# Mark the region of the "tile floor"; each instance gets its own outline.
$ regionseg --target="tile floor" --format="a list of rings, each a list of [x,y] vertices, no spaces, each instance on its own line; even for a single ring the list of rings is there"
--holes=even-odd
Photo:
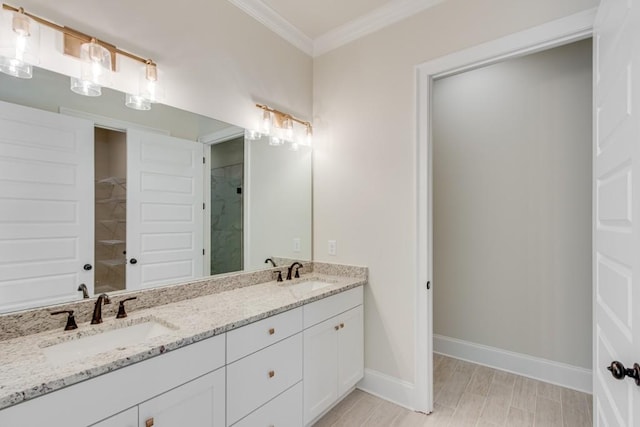
[[[359,390],[353,392],[316,423],[315,427],[361,426],[400,427],[427,427],[434,426],[463,427],[467,426],[480,427],[506,426],[511,427],[527,426],[534,427],[588,427],[592,425],[592,404],[591,395],[447,357],[434,354],[434,383],[435,403],[434,412],[430,415],[415,413]]]

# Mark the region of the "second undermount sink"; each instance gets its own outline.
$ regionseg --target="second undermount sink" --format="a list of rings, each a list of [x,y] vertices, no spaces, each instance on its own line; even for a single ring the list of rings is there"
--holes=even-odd
[[[173,332],[173,329],[153,318],[142,318],[136,323],[123,327],[113,329],[109,329],[90,335],[79,335],[70,339],[58,343],[43,347],[43,351],[48,361],[58,365],[68,363],[105,352],[115,350],[123,350],[130,346],[135,345],[150,339]]]
[[[307,280],[302,282],[289,285],[286,285],[294,295],[294,296],[299,297],[318,290],[325,288],[334,284],[330,282],[316,279],[315,280]]]

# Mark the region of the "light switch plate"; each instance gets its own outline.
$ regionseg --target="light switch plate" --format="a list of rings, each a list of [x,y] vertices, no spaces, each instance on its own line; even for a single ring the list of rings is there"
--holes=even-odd
[[[299,253],[300,251],[301,253],[301,239],[299,238],[294,238],[293,241],[293,252]]]
[[[336,240],[329,240],[328,243],[328,254],[332,256],[335,256],[337,253],[337,244]]]

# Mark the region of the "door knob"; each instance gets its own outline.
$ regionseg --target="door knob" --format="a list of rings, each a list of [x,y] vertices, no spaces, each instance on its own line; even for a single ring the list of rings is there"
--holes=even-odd
[[[89,271],[92,270],[92,265],[90,264],[85,264],[83,267],[83,268],[85,271]]]
[[[617,361],[613,361],[607,368],[611,373],[614,378],[621,380],[628,376],[629,377],[635,380],[636,385],[640,386],[640,365],[635,362],[633,368],[626,368],[621,362]]]
[[[137,264],[137,259],[133,258],[131,258],[129,262],[131,263],[129,264]]]

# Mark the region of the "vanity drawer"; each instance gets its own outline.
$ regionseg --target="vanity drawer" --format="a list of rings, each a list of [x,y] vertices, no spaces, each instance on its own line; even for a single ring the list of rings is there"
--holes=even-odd
[[[227,332],[227,363],[230,363],[293,335],[302,330],[302,307],[300,307],[253,323],[231,331]]]
[[[300,427],[303,423],[302,405],[303,389],[302,382],[300,382],[289,389],[235,424],[233,427]]]
[[[302,333],[293,336],[233,363],[227,366],[227,425],[231,425],[243,417],[300,381],[302,377]]]
[[[319,323],[359,305],[363,304],[363,286],[359,286],[349,290],[314,302],[303,306],[304,326],[305,329]]]

